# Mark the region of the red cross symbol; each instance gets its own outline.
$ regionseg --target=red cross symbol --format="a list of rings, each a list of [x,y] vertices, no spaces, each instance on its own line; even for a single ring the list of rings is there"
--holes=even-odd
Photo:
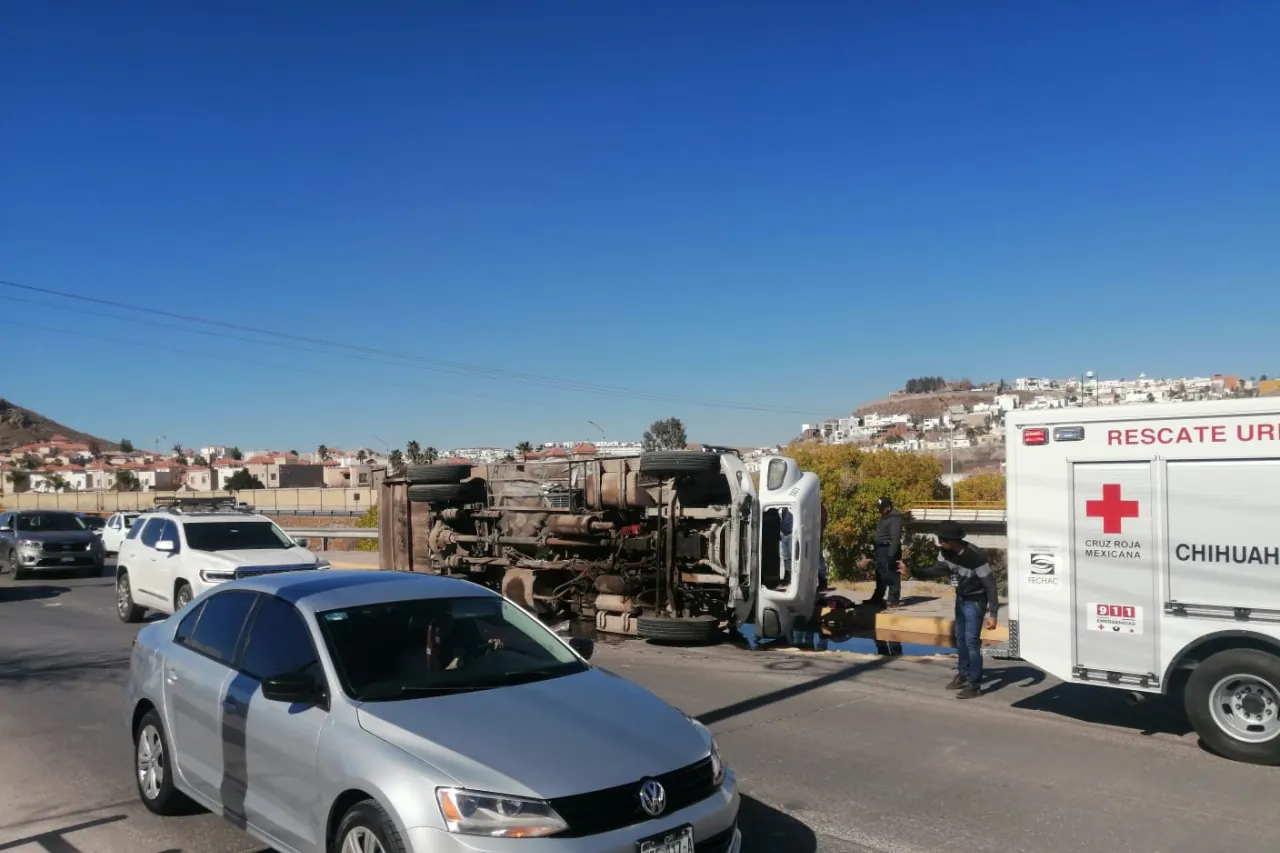
[[[1135,500],[1121,500],[1121,486],[1117,484],[1107,484],[1102,487],[1103,496],[1101,500],[1090,500],[1086,502],[1086,515],[1103,519],[1103,532],[1109,534],[1122,534],[1123,518],[1137,518],[1139,514],[1139,502]]]

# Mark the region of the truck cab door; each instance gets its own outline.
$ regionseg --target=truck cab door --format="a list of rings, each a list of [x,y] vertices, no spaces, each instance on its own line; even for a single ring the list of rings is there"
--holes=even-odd
[[[807,625],[815,611],[821,554],[821,502],[818,477],[810,472],[801,472],[795,460],[784,457],[767,457],[762,460],[759,499],[760,510],[759,569],[756,597],[755,630],[757,639],[790,638],[793,627]]]

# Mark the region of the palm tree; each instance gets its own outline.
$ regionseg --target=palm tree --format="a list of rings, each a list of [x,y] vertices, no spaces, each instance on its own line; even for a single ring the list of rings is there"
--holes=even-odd
[[[182,455],[183,448],[180,442],[176,442],[172,447],[173,455],[177,456]]]
[[[359,449],[356,454],[356,458],[357,462],[362,463],[365,461],[369,454],[363,449]]]
[[[403,474],[405,466],[405,458],[403,452],[398,448],[391,451],[388,458],[388,464],[390,471],[393,475],[398,475]]]
[[[433,463],[438,459],[440,455],[436,448],[429,446],[422,452],[423,459],[428,463]]]
[[[406,443],[405,455],[411,464],[421,464],[423,461],[423,453],[419,442],[415,440],[411,440]]]
[[[330,457],[330,450],[326,445],[322,444],[317,447],[317,455],[321,461],[328,461]]]
[[[30,486],[30,481],[31,477],[28,472],[20,469],[16,469],[6,474],[6,478],[12,486],[15,493],[28,491]]]
[[[533,452],[533,446],[531,442],[527,441],[520,441],[516,447],[516,452],[520,455],[521,459],[525,459],[529,453]]]
[[[55,473],[47,475],[44,479],[49,489],[55,492],[61,492],[69,489],[69,482],[60,474]]]

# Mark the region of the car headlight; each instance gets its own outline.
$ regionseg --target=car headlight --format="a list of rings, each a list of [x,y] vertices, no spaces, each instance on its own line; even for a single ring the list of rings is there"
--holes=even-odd
[[[703,733],[709,742],[710,748],[710,756],[713,774],[713,783],[717,788],[722,784],[726,776],[727,768],[719,750],[717,741],[707,726],[692,716],[686,715],[695,728]]]
[[[454,788],[442,788],[437,790],[438,801],[446,827],[450,833],[494,837],[527,838],[545,837],[567,829],[568,825],[547,802],[543,801],[484,793]]]
[[[230,571],[202,570],[200,574],[201,579],[207,583],[218,583],[235,580],[235,571]]]
[[[44,546],[41,541],[37,540],[20,539],[17,543],[20,548],[36,549],[40,549]]]

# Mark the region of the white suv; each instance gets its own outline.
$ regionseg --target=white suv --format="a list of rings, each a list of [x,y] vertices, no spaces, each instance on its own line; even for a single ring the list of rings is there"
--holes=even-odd
[[[175,499],[137,517],[119,546],[116,573],[117,613],[123,622],[140,622],[147,609],[171,615],[207,589],[226,581],[272,572],[327,569],[329,564],[301,546],[269,519],[233,502],[216,499]]]

